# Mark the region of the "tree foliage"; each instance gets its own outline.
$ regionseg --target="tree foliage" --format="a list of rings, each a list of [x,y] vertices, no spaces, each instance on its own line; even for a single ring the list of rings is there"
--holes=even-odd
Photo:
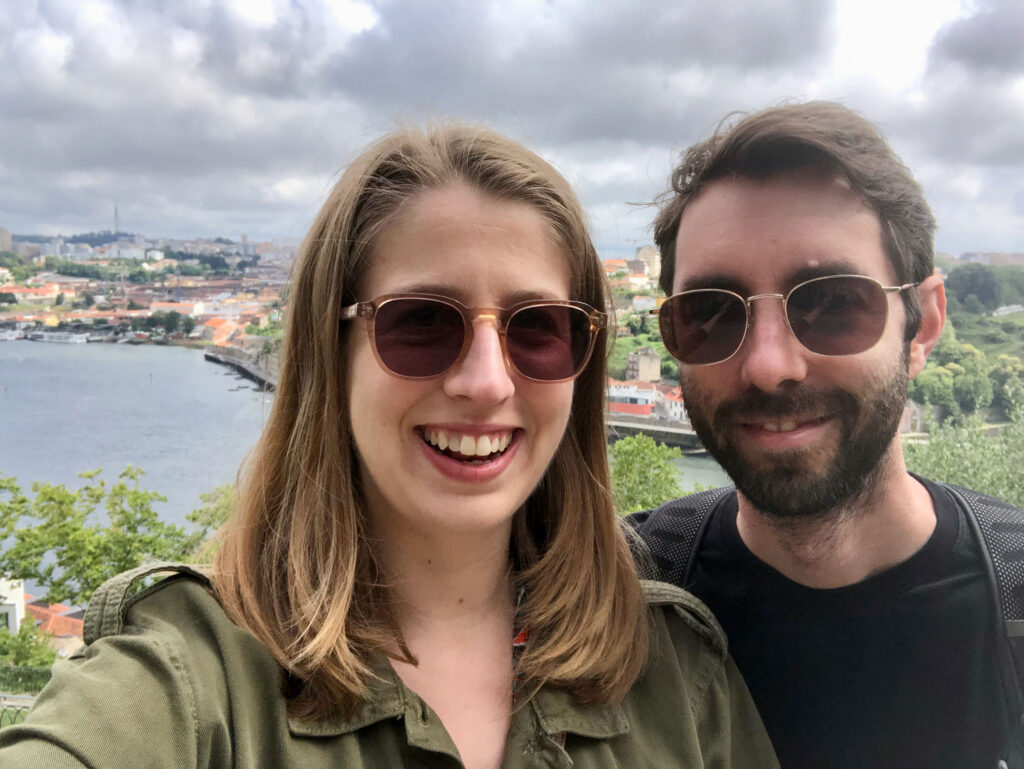
[[[32,485],[33,498],[24,494],[14,478],[0,476],[0,543],[6,543],[0,552],[0,572],[35,582],[47,589],[46,601],[64,601],[84,606],[97,587],[110,577],[151,560],[189,560],[207,539],[216,516],[203,508],[195,512],[192,521],[198,528],[189,534],[183,527],[161,521],[152,503],[166,501],[162,495],[141,488],[138,482],[144,471],[128,466],[111,487],[98,477],[100,470],[79,474],[88,481],[80,490],[72,491],[63,486],[37,482]]]
[[[56,651],[50,644],[50,635],[38,629],[33,618],[30,614],[23,619],[17,633],[13,633],[4,626],[0,626],[0,665],[7,665],[45,667],[52,665],[56,657]]]
[[[993,434],[985,428],[978,416],[969,417],[960,424],[947,423],[934,429],[926,443],[908,443],[905,447],[907,469],[929,478],[963,485],[1007,501],[1024,509],[1024,475],[1020,472],[1024,464],[1024,410],[1018,408],[1010,425]]]
[[[680,472],[671,460],[681,457],[681,449],[657,443],[649,436],[642,433],[617,440],[610,450],[612,462],[611,476],[616,508],[620,515],[657,506],[663,502],[684,495],[679,482]]]
[[[957,422],[964,416],[984,411],[995,401],[997,384],[1004,391],[1012,391],[1018,378],[1011,381],[1015,375],[1010,364],[1004,364],[1003,380],[993,379],[993,369],[984,352],[973,345],[958,341],[954,325],[947,324],[939,341],[929,357],[926,367],[910,385],[908,394],[915,401],[939,407],[943,420],[952,419]],[[1001,397],[996,405],[1001,408],[1008,401]]]

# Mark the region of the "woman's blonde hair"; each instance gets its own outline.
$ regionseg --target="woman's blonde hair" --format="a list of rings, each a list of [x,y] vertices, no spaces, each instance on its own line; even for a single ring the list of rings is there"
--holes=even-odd
[[[446,125],[428,131],[400,130],[373,144],[347,168],[320,210],[302,246],[291,289],[278,386],[266,427],[243,472],[237,508],[215,561],[215,587],[229,615],[266,645],[289,676],[290,713],[303,719],[354,711],[362,702],[373,656],[398,647],[410,658],[392,613],[386,578],[369,544],[364,496],[359,486],[346,391],[346,334],[340,327],[339,309],[360,299],[353,292],[373,253],[375,239],[408,201],[422,191],[460,183],[501,200],[528,203],[544,216],[569,262],[572,298],[602,309],[606,303],[606,280],[580,206],[568,183],[552,166],[517,143],[480,126]],[[570,423],[547,472],[514,520],[511,548],[518,582],[526,589],[520,619],[531,635],[516,669],[524,692],[548,682],[568,688],[582,701],[607,702],[620,699],[638,675],[647,654],[647,615],[632,559],[612,507],[603,416],[607,333],[602,330],[591,362],[575,383]]]

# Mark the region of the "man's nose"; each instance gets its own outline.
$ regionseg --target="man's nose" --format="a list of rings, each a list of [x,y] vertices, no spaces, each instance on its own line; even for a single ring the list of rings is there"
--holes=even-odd
[[[787,381],[801,382],[807,375],[806,357],[807,351],[794,335],[787,319],[784,304],[780,296],[768,295],[748,303],[749,320],[746,336],[738,353],[741,364],[741,377],[745,385],[752,385],[765,392],[771,392]]]
[[[487,316],[475,318],[470,346],[464,358],[444,376],[444,390],[450,397],[471,399],[486,404],[498,404],[515,393],[515,383],[504,354],[495,318]]]

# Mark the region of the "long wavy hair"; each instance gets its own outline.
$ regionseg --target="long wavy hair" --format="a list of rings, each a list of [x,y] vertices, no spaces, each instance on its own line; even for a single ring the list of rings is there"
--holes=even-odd
[[[365,698],[373,657],[397,648],[411,661],[394,616],[386,573],[371,547],[365,498],[359,485],[346,388],[347,337],[339,325],[339,308],[357,301],[354,288],[372,256],[375,239],[409,200],[426,190],[460,183],[500,200],[528,203],[544,217],[567,259],[571,276],[571,297],[601,309],[606,306],[606,281],[580,205],[566,180],[547,162],[513,141],[480,126],[446,125],[429,130],[403,129],[376,142],[348,166],[320,210],[300,250],[291,287],[276,397],[264,432],[242,471],[237,506],[214,563],[214,585],[219,598],[232,619],[260,640],[287,674],[290,714],[307,720],[356,710]],[[603,418],[607,332],[602,330],[588,367],[575,382],[570,423],[545,475],[513,520],[511,549],[518,583],[526,589],[520,618],[531,634],[516,671],[525,693],[549,683],[570,689],[582,702],[618,701],[638,676],[648,649],[646,610],[630,552],[613,510]]]

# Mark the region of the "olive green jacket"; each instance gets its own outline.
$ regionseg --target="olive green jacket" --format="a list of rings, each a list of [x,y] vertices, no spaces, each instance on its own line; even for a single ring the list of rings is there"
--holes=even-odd
[[[86,618],[86,647],[54,667],[53,678],[38,698],[25,723],[0,730],[0,767],[27,769],[165,769],[210,767],[332,769],[461,768],[458,752],[440,720],[423,700],[404,685],[384,658],[379,661],[367,702],[352,718],[331,717],[310,723],[287,717],[278,664],[253,636],[232,623],[199,577],[185,573],[163,580],[132,599],[128,588],[138,573],[128,573],[102,586],[91,603]],[[652,649],[647,668],[620,705],[581,705],[565,690],[546,686],[513,715],[502,766],[513,769],[688,767],[778,767],[770,744],[741,677],[726,652],[724,634],[706,607],[683,590],[660,583],[644,584],[652,613]]]

